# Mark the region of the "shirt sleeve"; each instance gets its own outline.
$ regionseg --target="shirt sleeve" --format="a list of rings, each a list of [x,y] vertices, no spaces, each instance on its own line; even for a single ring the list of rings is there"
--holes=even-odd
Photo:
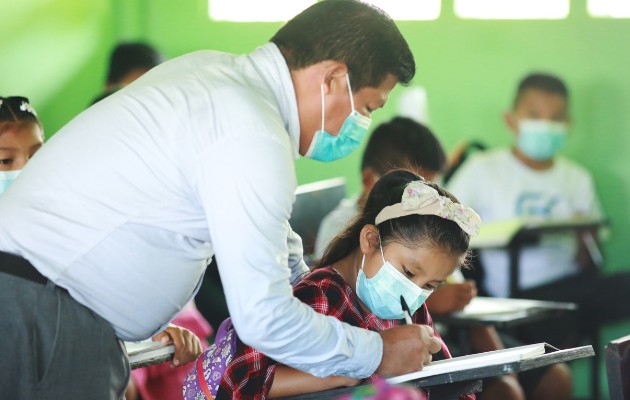
[[[317,313],[292,295],[289,248],[298,242],[289,238],[290,230],[288,223],[296,186],[291,153],[287,143],[264,136],[244,135],[244,138],[230,138],[210,147],[203,156],[193,181],[206,214],[212,245],[216,255],[230,313],[235,329],[243,342],[279,362],[318,376],[343,375],[358,378],[369,376],[377,369],[382,357],[382,340],[378,334],[357,328]]]
[[[292,285],[295,285],[301,281],[303,277],[309,273],[309,269],[303,258],[303,249],[302,240],[300,236],[292,230],[289,225],[289,231],[287,239],[288,255],[288,264],[291,270],[291,274],[290,281]]]

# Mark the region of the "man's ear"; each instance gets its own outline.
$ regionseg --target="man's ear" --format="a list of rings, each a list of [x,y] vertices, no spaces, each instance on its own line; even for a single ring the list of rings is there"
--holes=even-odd
[[[367,195],[372,189],[375,184],[379,178],[375,172],[371,168],[367,167],[369,168],[364,168],[361,172],[361,176],[363,189],[363,193]]]
[[[344,81],[338,78],[345,78],[345,76],[348,72],[348,68],[346,64],[338,61],[328,60],[330,61],[325,61],[324,82],[324,93],[327,94],[341,89],[345,90],[346,86]],[[340,85],[340,81],[344,83],[344,85]]]
[[[365,255],[370,253],[379,248],[380,240],[378,230],[376,226],[371,224],[368,224],[363,227],[360,234],[360,246],[361,252]]]

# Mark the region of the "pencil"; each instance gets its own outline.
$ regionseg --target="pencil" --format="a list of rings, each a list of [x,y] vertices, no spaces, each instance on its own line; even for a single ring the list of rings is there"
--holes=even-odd
[[[405,323],[408,324],[413,324],[413,323],[411,319],[409,308],[403,296],[402,295],[400,296],[401,306],[403,311]]]

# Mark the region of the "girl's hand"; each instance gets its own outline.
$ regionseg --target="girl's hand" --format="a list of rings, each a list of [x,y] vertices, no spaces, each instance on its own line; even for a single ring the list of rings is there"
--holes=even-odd
[[[203,351],[199,338],[189,330],[172,324],[169,324],[167,328],[162,332],[152,337],[152,341],[159,341],[163,343],[172,343],[175,347],[175,352],[171,367],[175,367],[194,361]]]

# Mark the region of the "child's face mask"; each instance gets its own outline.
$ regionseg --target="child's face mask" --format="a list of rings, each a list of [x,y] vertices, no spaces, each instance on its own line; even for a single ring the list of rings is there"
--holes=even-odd
[[[356,288],[358,296],[372,312],[380,318],[385,319],[400,319],[404,318],[402,307],[400,301],[400,296],[403,296],[409,307],[411,316],[418,310],[433,291],[420,288],[392,265],[384,259],[383,249],[381,245],[381,252],[383,261],[383,265],[377,273],[371,278],[367,278],[363,270],[365,260],[365,256],[363,256],[361,268],[358,274]]]
[[[9,171],[0,171],[0,194],[4,193],[6,190],[14,181],[21,172],[21,170],[13,170]]]
[[[539,161],[544,161],[552,159],[563,146],[566,142],[567,136],[567,127],[566,123],[539,119],[526,119],[518,121],[518,131],[517,146],[521,152],[531,159]]]

